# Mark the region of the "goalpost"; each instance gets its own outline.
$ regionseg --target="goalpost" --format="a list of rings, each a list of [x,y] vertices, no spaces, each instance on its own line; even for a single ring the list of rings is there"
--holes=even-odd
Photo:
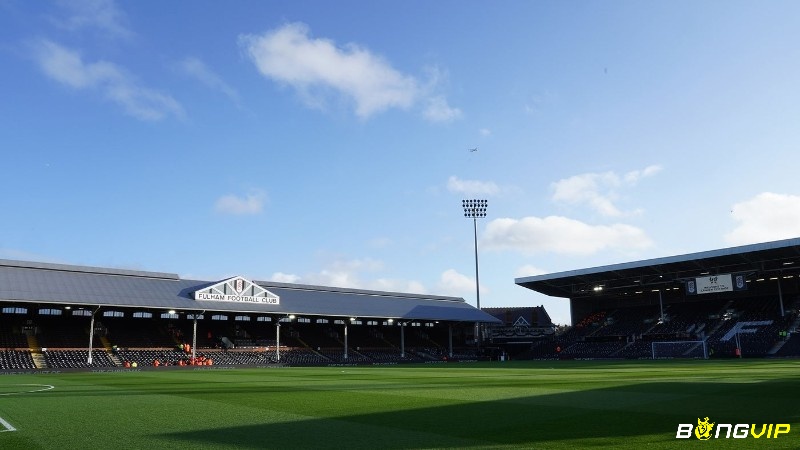
[[[683,358],[708,359],[708,354],[706,341],[702,340],[696,340],[694,341],[653,341],[651,344],[651,351],[652,359],[666,359]]]

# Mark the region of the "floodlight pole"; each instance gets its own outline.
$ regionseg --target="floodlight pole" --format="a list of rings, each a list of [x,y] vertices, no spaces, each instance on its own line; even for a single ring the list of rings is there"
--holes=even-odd
[[[480,302],[479,273],[478,251],[477,230],[477,218],[486,218],[486,212],[488,204],[488,201],[484,199],[472,199],[468,200],[462,200],[462,206],[464,210],[464,217],[473,219],[474,237],[475,272],[476,284],[476,305],[479,310],[481,309]],[[480,346],[481,340],[480,331],[480,324],[476,322],[476,339],[478,346]]]

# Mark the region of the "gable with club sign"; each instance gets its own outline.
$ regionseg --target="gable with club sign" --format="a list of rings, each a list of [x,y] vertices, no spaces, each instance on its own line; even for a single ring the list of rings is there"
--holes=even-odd
[[[244,302],[276,305],[280,304],[280,300],[278,296],[256,284],[240,276],[236,276],[222,281],[194,292],[194,300],[204,301]]]

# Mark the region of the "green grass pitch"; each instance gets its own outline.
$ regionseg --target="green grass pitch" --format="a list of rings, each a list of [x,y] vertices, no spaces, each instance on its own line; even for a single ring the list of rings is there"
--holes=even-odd
[[[343,448],[415,449],[420,448],[527,448],[560,449],[591,448],[670,449],[679,448],[800,448],[800,360],[735,360],[727,361],[644,361],[638,362],[558,361],[347,367],[202,370],[148,370],[137,372],[0,375],[0,449],[98,449]],[[707,416],[713,423],[791,424],[791,431],[776,438],[675,439],[678,423],[693,423]]]

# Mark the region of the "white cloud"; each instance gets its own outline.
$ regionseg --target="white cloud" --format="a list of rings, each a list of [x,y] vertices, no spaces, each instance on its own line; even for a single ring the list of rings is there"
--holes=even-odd
[[[289,84],[306,96],[314,96],[311,91],[321,90],[315,94],[323,94],[326,89],[332,89],[356,102],[356,114],[363,118],[392,107],[407,108],[413,104],[418,92],[416,80],[395,70],[383,59],[354,44],[339,48],[331,40],[310,38],[307,25],[299,23],[292,23],[258,36],[252,35],[240,36],[240,43],[262,74],[277,81]]]
[[[261,213],[266,199],[266,194],[261,191],[255,191],[242,197],[230,194],[220,197],[215,203],[215,211],[222,214],[243,215],[252,215]]]
[[[288,274],[281,272],[275,272],[269,277],[269,281],[277,282],[282,283],[296,283],[300,282],[301,278],[300,276],[293,274]]]
[[[447,188],[450,192],[471,195],[490,195],[498,193],[500,189],[494,182],[490,182],[475,180],[462,180],[455,176],[450,176],[447,183]]]
[[[366,289],[393,292],[421,294],[426,294],[427,290],[423,284],[417,281],[410,281],[381,278],[365,283]]]
[[[312,279],[312,283],[320,285],[353,288],[362,288],[362,283],[357,279],[356,274],[348,271],[325,269],[320,272],[310,277]]]
[[[460,109],[451,107],[448,104],[446,99],[441,96],[437,96],[428,99],[427,103],[428,103],[423,113],[423,117],[432,122],[451,122],[461,117],[462,113]]]
[[[53,19],[54,23],[62,28],[73,31],[89,28],[97,29],[112,37],[119,38],[129,38],[134,35],[125,24],[126,16],[117,6],[113,0],[61,0],[57,3],[68,13],[66,18]]]
[[[764,192],[750,199],[734,205],[731,212],[733,218],[738,224],[735,229],[725,235],[723,240],[732,245],[742,245],[761,242],[800,237],[800,196]]]
[[[658,165],[651,165],[641,170],[637,170],[631,171],[625,174],[623,178],[629,184],[635,184],[641,179],[649,177],[655,175],[661,171],[662,167]]]
[[[606,192],[600,193],[601,189],[610,186],[617,186],[619,181],[618,177],[610,172],[605,174],[583,174],[560,180],[552,184],[554,192],[553,197],[553,201],[575,204],[587,204],[593,209],[606,216],[618,216],[622,214],[613,203],[614,197],[613,192]]]
[[[187,57],[180,61],[178,66],[184,73],[198,80],[208,87],[221,92],[231,100],[239,106],[240,101],[240,97],[237,91],[229,85],[217,74],[213,71],[200,59],[193,57]]]
[[[555,93],[548,91],[544,91],[530,96],[526,99],[523,108],[525,113],[529,114],[538,115],[545,111],[546,108],[552,106],[558,102],[558,97]]]
[[[337,259],[331,262],[323,269],[316,273],[310,274],[304,277],[309,283],[319,285],[363,289],[367,289],[368,284],[361,280],[361,272],[378,272],[384,267],[381,261],[368,258],[363,259]]]
[[[366,118],[392,108],[409,109],[422,100],[427,101],[422,115],[430,121],[450,121],[460,116],[460,110],[449,106],[444,97],[432,95],[430,86],[424,86],[414,77],[396,70],[383,58],[356,44],[338,45],[331,40],[311,37],[309,27],[302,23],[291,23],[259,35],[241,35],[239,39],[240,46],[262,75],[277,82],[292,86],[309,107],[323,108],[331,94],[336,94],[354,103],[356,116]],[[432,75],[438,79],[438,70]]]
[[[482,237],[482,245],[488,250],[514,251],[528,255],[548,252],[558,254],[581,255],[590,255],[604,250],[627,251],[637,251],[650,247],[653,243],[643,230],[626,224],[601,225],[590,225],[576,220],[558,216],[550,216],[545,218],[527,217],[521,219],[501,218],[490,221]]]
[[[481,128],[479,131],[480,135],[485,137],[490,136],[492,133],[490,129],[486,128]]]
[[[460,296],[469,293],[475,293],[476,284],[475,279],[462,274],[453,269],[448,269],[441,274],[436,288],[441,291],[443,295],[447,295]],[[483,286],[480,292],[484,291]]]
[[[169,115],[184,117],[183,107],[170,96],[139,85],[134,78],[122,68],[112,63],[101,61],[93,63],[85,63],[79,53],[48,40],[42,40],[33,45],[34,58],[43,72],[53,80],[77,90],[92,89],[100,91],[105,98],[123,107],[126,113],[142,120],[160,120]]]
[[[404,280],[373,276],[385,269],[382,261],[369,258],[360,259],[338,259],[331,261],[323,270],[300,277],[296,275],[279,273],[273,274],[271,280],[279,282],[302,283],[314,285],[340,287],[345,288],[423,294],[428,291],[422,282],[414,280]]]
[[[641,179],[655,175],[661,170],[661,166],[651,165],[644,169],[629,172],[621,176],[614,172],[580,174],[552,183],[553,195],[553,201],[571,204],[584,204],[603,215],[614,217],[625,214],[615,205],[619,189],[636,185]]]
[[[515,278],[534,276],[544,274],[548,272],[541,269],[532,265],[524,265],[516,269],[515,274]]]

